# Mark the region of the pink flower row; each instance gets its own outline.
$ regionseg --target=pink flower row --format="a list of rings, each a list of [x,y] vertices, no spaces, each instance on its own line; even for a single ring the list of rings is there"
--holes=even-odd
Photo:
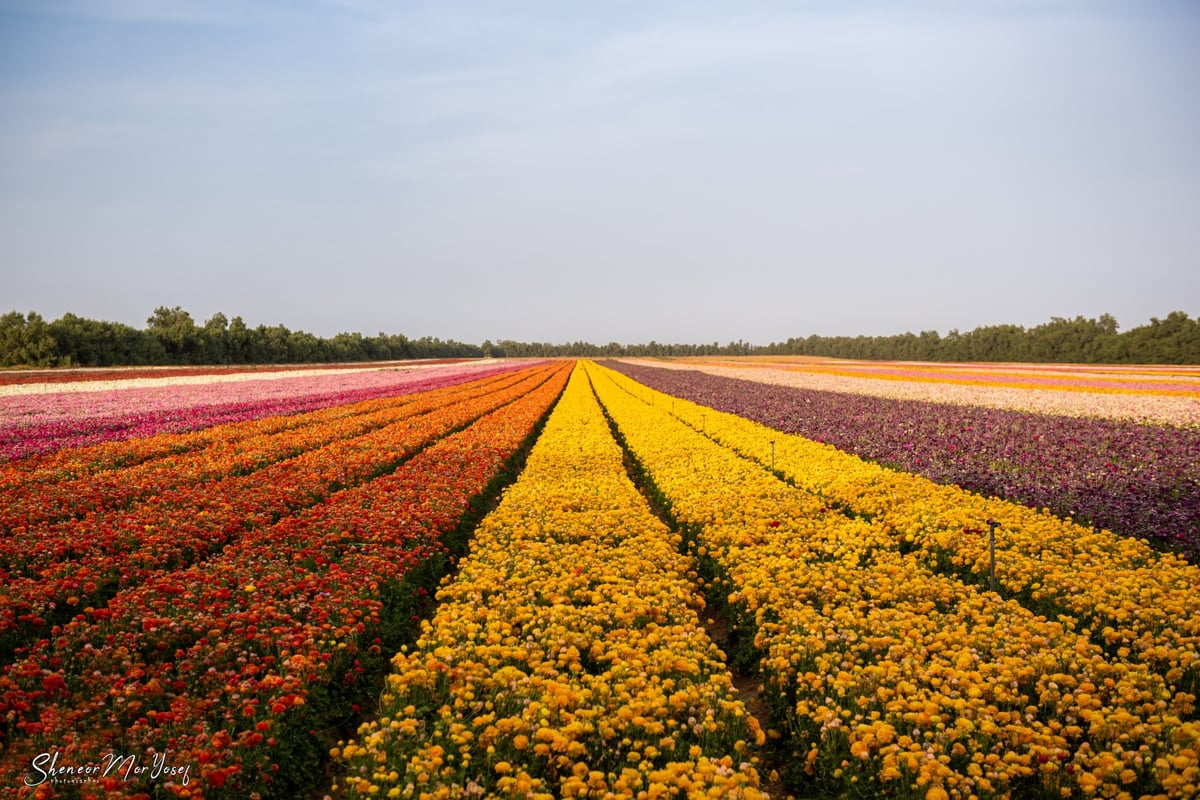
[[[463,358],[448,359],[429,359],[382,362],[354,362],[330,364],[178,366],[49,368],[0,370],[0,386],[20,386],[36,384],[82,384],[132,378],[155,378],[189,376],[289,373],[335,370],[346,372],[355,369],[375,369],[398,366],[423,366],[456,363],[471,360]]]

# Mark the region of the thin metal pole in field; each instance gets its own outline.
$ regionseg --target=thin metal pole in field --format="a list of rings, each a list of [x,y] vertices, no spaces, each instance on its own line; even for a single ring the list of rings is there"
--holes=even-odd
[[[995,578],[995,537],[996,529],[999,523],[993,520],[989,520],[988,523],[990,529],[989,534],[989,543],[990,565],[989,573],[990,577],[990,590],[994,593],[996,589]]]

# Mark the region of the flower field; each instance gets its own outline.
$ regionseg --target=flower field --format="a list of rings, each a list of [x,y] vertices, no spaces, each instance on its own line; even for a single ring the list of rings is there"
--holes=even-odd
[[[726,604],[735,623],[734,660],[761,676],[773,705],[772,721],[788,753],[787,783],[801,793],[814,785],[830,793],[923,797],[1194,796],[1200,789],[1200,732],[1196,709],[1200,569],[1131,540],[1092,531],[1015,504],[979,498],[959,489],[948,499],[937,484],[885,470],[829,448],[665,395],[606,370],[592,370],[599,398],[681,530],[685,531],[715,600]],[[982,591],[978,536],[970,527],[994,518],[1001,522],[1010,545],[996,556],[1012,597]]]
[[[193,374],[171,378],[132,378],[107,382],[89,381],[0,387],[0,461],[35,454],[153,435],[158,433],[192,431],[223,423],[285,415],[430,388],[513,368],[491,364],[469,363],[427,374],[427,368],[384,370],[306,370],[278,372],[269,377],[257,372]]]
[[[145,463],[113,475],[117,498],[106,504],[104,494],[92,493],[93,503],[113,510],[36,526],[14,525],[0,556],[6,587],[0,602],[0,653],[8,654],[15,643],[42,635],[50,624],[70,618],[80,608],[96,605],[116,590],[144,582],[151,574],[191,563],[337,491],[388,470],[436,438],[528,390],[531,378],[485,379],[481,387],[457,387],[397,398],[383,411],[325,421],[321,413],[307,425],[266,437],[237,440],[233,454],[218,445],[188,456]],[[148,495],[147,502],[130,505],[131,500]],[[63,491],[70,497],[74,487],[68,484]]]
[[[289,796],[287,787],[310,782],[321,737],[364,702],[362,675],[382,668],[383,652],[410,636],[419,590],[448,556],[444,540],[531,433],[562,390],[569,367],[551,364],[395,401],[420,407],[367,433],[353,433],[276,464],[279,472],[226,486],[221,481],[200,483],[189,504],[141,502],[128,511],[162,514],[140,537],[116,537],[116,542],[86,549],[80,560],[101,564],[115,590],[106,602],[90,602],[101,585],[79,587],[71,619],[50,629],[44,639],[37,619],[16,625],[16,647],[0,679],[0,708],[6,721],[0,785],[19,787],[37,753],[54,751],[78,766],[109,752],[169,753],[172,762],[192,765],[189,784],[165,780],[157,790],[188,796]],[[42,782],[31,795],[142,796],[146,785],[112,776],[79,786]],[[64,582],[74,580],[66,553],[53,563]]]
[[[1033,435],[1061,493],[1090,468],[1102,434],[1110,464],[1096,496],[1158,479],[1161,530],[1195,543],[1189,484],[1197,472],[1187,427],[1140,423],[957,405],[941,407],[941,439],[923,427],[930,409],[899,405],[819,411],[801,390],[683,370],[567,362],[479,362],[373,375],[364,370],[163,388],[144,408],[187,427],[139,426],[137,388],[14,395],[58,421],[21,427],[0,405],[0,423],[25,454],[0,463],[0,785],[17,797],[362,798],[771,798],[1200,798],[1200,569],[1152,538],[1000,494],[821,442],[793,422],[814,417],[830,432],[870,424],[968,471],[992,434]],[[96,398],[95,413],[62,411],[84,394]],[[1121,425],[1166,431],[1164,439],[1139,439]],[[246,415],[229,419],[205,409],[241,405]],[[994,590],[988,532],[995,532]]]
[[[835,359],[805,359],[757,357],[733,360],[697,358],[656,365],[695,370],[711,374],[817,391],[843,392],[889,398],[1017,410],[1059,415],[1123,419],[1195,427],[1200,425],[1200,368],[1180,366],[1068,365],[1042,364],[982,364],[870,362]]]
[[[396,658],[377,720],[359,730],[359,739],[336,752],[350,763],[347,795],[426,797],[505,796],[545,798],[613,795],[759,797],[758,777],[746,749],[764,737],[735,694],[721,654],[700,625],[696,612],[705,604],[688,576],[690,560],[678,550],[679,540],[651,512],[623,469],[621,449],[612,437],[584,373],[577,371],[536,445],[521,476],[477,529],[471,552],[454,581],[440,590],[438,612],[411,651]]]
[[[1154,546],[1186,555],[1194,563],[1200,560],[1200,428],[1162,423],[1140,423],[1132,420],[1049,414],[994,407],[979,397],[979,405],[909,400],[848,390],[855,380],[843,379],[840,390],[817,390],[690,371],[659,369],[639,364],[615,364],[617,369],[637,380],[672,395],[753,419],[773,428],[826,443],[870,460],[989,496],[1004,498],[1152,542]],[[1192,396],[1170,398],[1200,410],[1200,390]],[[1071,392],[1078,408],[1087,408],[1094,394]],[[1129,394],[1131,409],[1148,396]],[[1013,390],[1036,396],[1037,390]],[[753,374],[744,371],[727,371],[737,375]],[[927,379],[921,386],[937,386]]]

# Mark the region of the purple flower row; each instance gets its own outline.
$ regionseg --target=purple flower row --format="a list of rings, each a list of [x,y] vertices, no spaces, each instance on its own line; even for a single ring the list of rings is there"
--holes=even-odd
[[[528,362],[498,364],[492,363],[459,363],[408,371],[380,370],[231,382],[193,383],[96,391],[60,392],[0,397],[0,462],[31,455],[158,434],[187,432],[225,423],[300,413],[338,405],[434,389],[528,366]]]
[[[785,387],[682,370],[662,369],[624,363],[609,363],[611,367],[654,389],[760,422],[772,428],[823,442],[872,461],[976,492],[1040,508],[1125,535],[1148,539],[1156,547],[1180,553],[1194,563],[1200,561],[1200,430],[1113,420],[1080,418]]]

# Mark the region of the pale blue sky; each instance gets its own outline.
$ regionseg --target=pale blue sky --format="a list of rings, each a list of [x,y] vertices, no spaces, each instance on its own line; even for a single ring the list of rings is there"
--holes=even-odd
[[[1055,2],[813,2],[395,3],[372,0],[0,0],[0,310],[70,313],[142,326],[156,305],[181,305],[200,323],[215,311],[328,336],[344,330],[481,340],[765,343],[804,335],[885,334],[1114,313],[1124,330],[1176,310],[1200,314],[1200,3],[1148,0]]]

